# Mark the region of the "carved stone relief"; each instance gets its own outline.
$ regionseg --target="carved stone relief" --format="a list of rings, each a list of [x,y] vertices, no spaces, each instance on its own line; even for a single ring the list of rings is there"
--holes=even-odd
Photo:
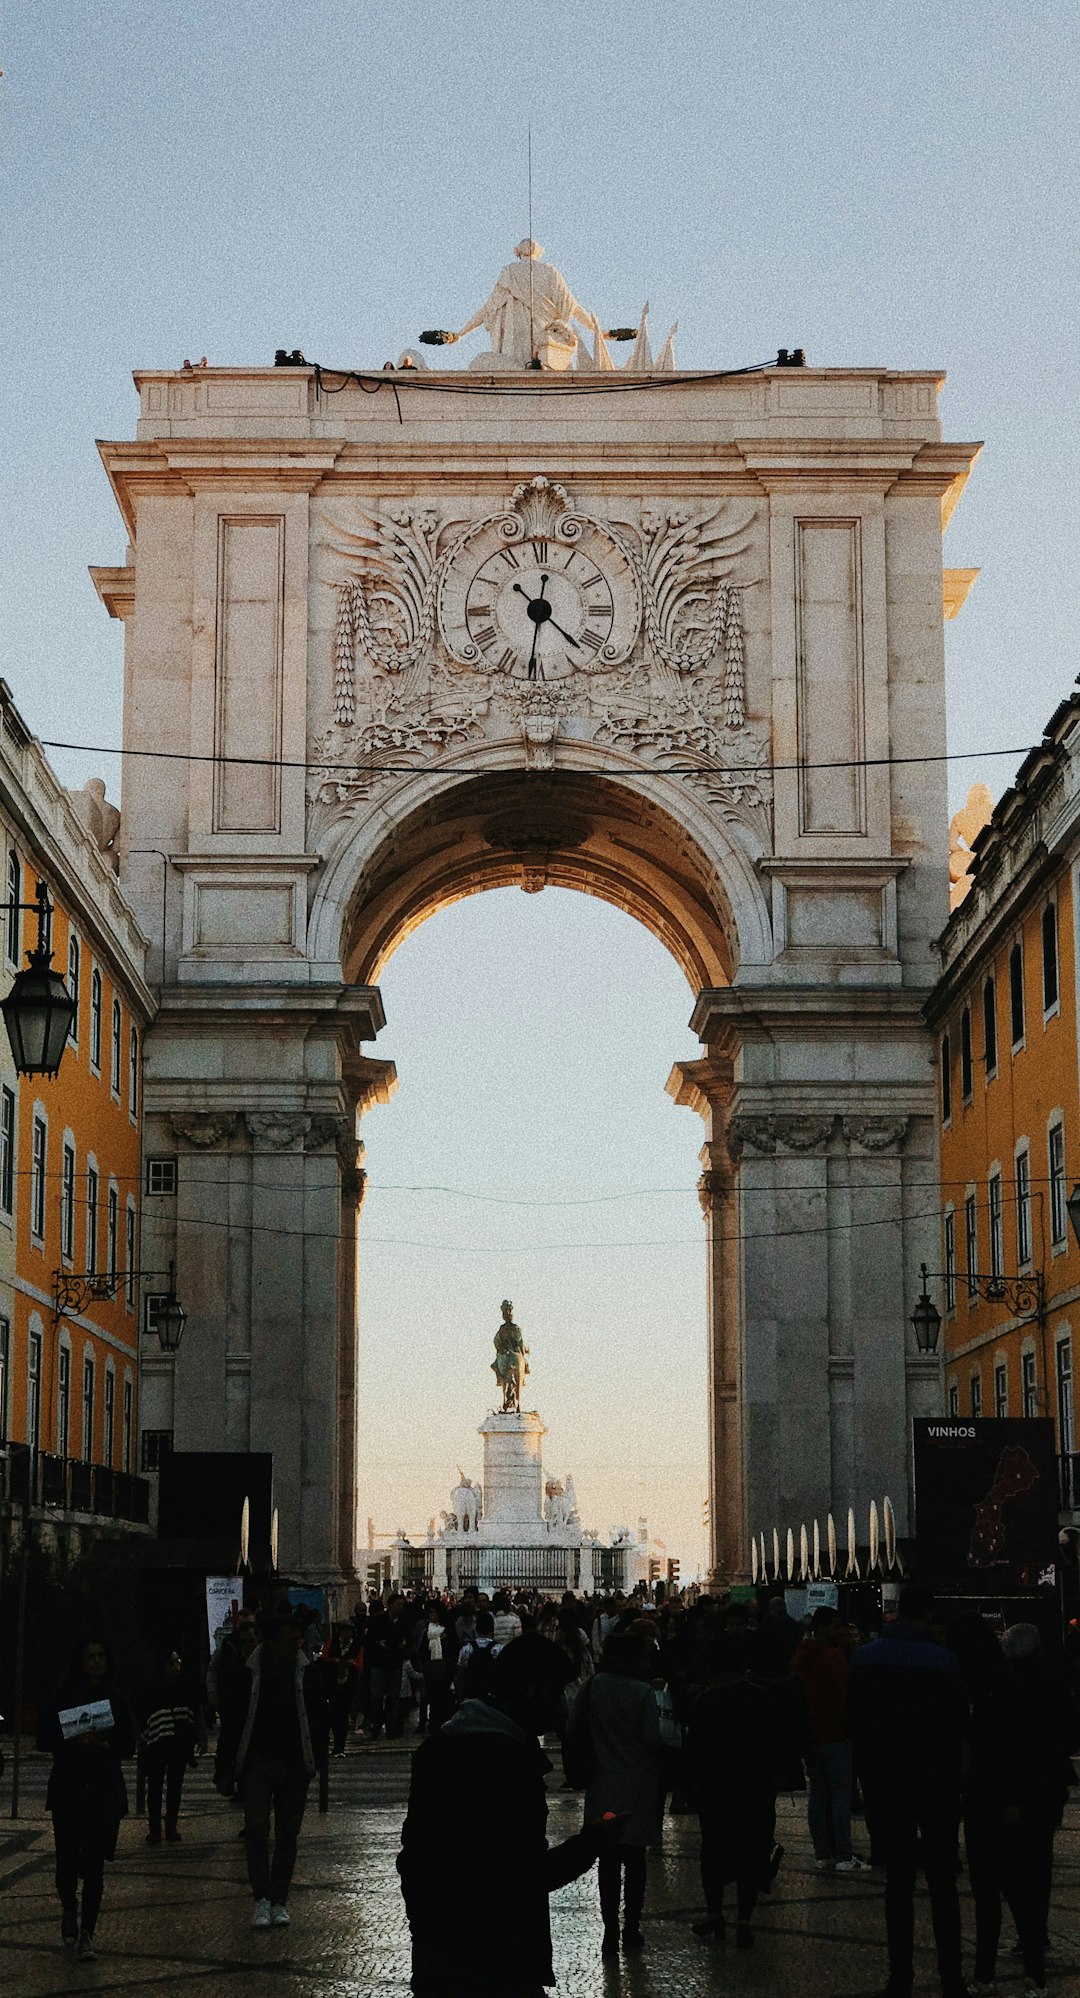
[[[850,1146],[870,1152],[881,1152],[898,1150],[906,1134],[909,1119],[905,1117],[866,1116],[842,1119],[844,1134]]]
[[[349,814],[400,770],[433,765],[473,743],[519,741],[526,768],[552,768],[563,740],[603,743],[628,753],[646,769],[678,770],[726,820],[742,820],[760,847],[768,845],[771,802],[768,732],[748,722],[743,604],[746,592],[765,580],[767,563],[759,505],[729,498],[715,506],[627,505],[619,518],[602,518],[576,506],[565,488],[538,476],[516,487],[505,509],[478,517],[446,512],[440,505],[396,505],[375,514],[324,512],[323,572],[338,596],[332,667],[332,725],[311,747],[310,799],[316,831]]]
[[[260,1113],[246,1112],[245,1121],[252,1140],[263,1148],[273,1150],[293,1149],[305,1141],[310,1131],[312,1120],[309,1115],[280,1113]]]
[[[728,1146],[732,1159],[738,1162],[747,1150],[766,1156],[774,1154],[779,1150],[800,1153],[823,1151],[831,1135],[835,1118],[809,1115],[759,1115],[740,1112],[731,1119],[728,1129]]]
[[[233,1133],[238,1120],[237,1113],[221,1112],[191,1112],[183,1114],[173,1113],[170,1120],[173,1131],[177,1136],[198,1149],[210,1149],[226,1141]]]

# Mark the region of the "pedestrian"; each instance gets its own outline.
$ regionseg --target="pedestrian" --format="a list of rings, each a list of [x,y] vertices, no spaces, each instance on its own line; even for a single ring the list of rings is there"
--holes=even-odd
[[[146,1781],[148,1829],[146,1842],[155,1845],[161,1843],[163,1792],[164,1796],[164,1836],[168,1843],[180,1842],[178,1822],[185,1771],[196,1763],[196,1750],[206,1746],[206,1730],[202,1712],[177,1652],[172,1649],[166,1656],[143,1701],[140,1735]]]
[[[962,1764],[968,1717],[967,1698],[957,1659],[932,1633],[936,1605],[931,1591],[912,1582],[900,1591],[898,1620],[886,1625],[879,1637],[854,1652],[849,1664],[847,1715],[857,1771],[864,1795],[872,1851],[881,1856],[886,1869],[885,1916],[889,1969],[885,1998],[910,1998],[914,1979],[914,1888],[920,1860],[927,1879],[941,1988],[944,1998],[965,1998],[957,1880]]]
[[[264,1620],[261,1640],[248,1661],[250,1684],[248,1709],[237,1753],[236,1768],[245,1810],[245,1841],[249,1879],[255,1903],[252,1927],[261,1929],[289,1924],[287,1904],[310,1781],[326,1754],[328,1728],[326,1702],[317,1665],[311,1665],[301,1647],[301,1630],[291,1618],[271,1616]],[[273,1856],[270,1852],[271,1815],[274,1823]]]
[[[367,1730],[370,1739],[375,1740],[384,1728],[387,1739],[397,1738],[401,1729],[402,1677],[411,1642],[411,1635],[406,1613],[409,1605],[401,1594],[393,1594],[385,1607],[373,1616],[369,1625],[366,1648],[369,1665],[369,1703]]]
[[[809,1786],[807,1814],[816,1870],[847,1875],[869,1871],[867,1863],[853,1853],[851,1829],[852,1777],[851,1745],[846,1730],[847,1655],[840,1641],[841,1625],[836,1608],[820,1607],[813,1612],[810,1634],[801,1641],[791,1661],[790,1671],[802,1686],[808,1741],[804,1752]]]
[[[745,1630],[722,1632],[708,1640],[696,1674],[702,1685],[689,1712],[686,1758],[691,1792],[698,1813],[701,1835],[700,1866],[707,1916],[695,1925],[695,1933],[721,1943],[726,1938],[725,1889],[734,1882],[736,1893],[736,1943],[741,1949],[753,1946],[751,1919],[760,1893],[770,1885],[779,1773],[787,1748],[776,1727],[776,1703],[768,1688],[751,1676],[752,1640]]]
[[[346,1622],[335,1625],[318,1664],[326,1700],[332,1743],[331,1753],[336,1757],[344,1757],[348,1732],[355,1706],[358,1672],[351,1653],[355,1641],[352,1626]]]
[[[620,1950],[620,1912],[622,1917],[622,1949],[633,1952],[645,1947],[641,1926],[646,1886],[646,1848],[659,1841],[660,1756],[662,1743],[659,1706],[650,1679],[655,1668],[657,1650],[649,1634],[633,1629],[613,1632],[605,1642],[597,1672],[581,1687],[567,1720],[564,1747],[564,1768],[568,1781],[576,1787],[584,1777],[584,1823],[595,1826],[614,1815],[620,1822],[617,1837],[600,1852],[598,1875],[603,1934],[602,1953],[610,1957]]]
[[[409,1801],[397,1863],[412,1937],[412,1991],[415,1998],[543,1998],[544,1987],[554,1984],[548,1894],[589,1870],[610,1828],[591,1824],[556,1848],[546,1845],[547,1803],[544,1776],[551,1766],[536,1738],[553,1727],[571,1666],[562,1651],[532,1633],[508,1645],[495,1664],[491,1700],[466,1699],[453,1717],[419,1746],[412,1761]]]
[[[498,1591],[494,1596],[492,1604],[492,1612],[494,1619],[494,1636],[496,1644],[502,1647],[522,1636],[522,1620],[517,1611],[513,1608],[509,1594],[505,1591]]]
[[[420,1677],[422,1703],[418,1727],[420,1733],[437,1730],[449,1717],[452,1704],[455,1659],[452,1631],[448,1612],[438,1599],[431,1599],[413,1647],[412,1661]]]
[[[84,1961],[96,1960],[94,1937],[103,1896],[104,1864],[115,1856],[120,1823],[129,1811],[122,1761],[136,1752],[136,1726],[128,1699],[117,1683],[106,1645],[96,1638],[82,1645],[76,1670],[41,1711],[36,1747],[53,1755],[44,1808],[52,1815],[55,1850],[55,1883],[62,1910],[61,1933],[63,1944]]]
[[[1045,1998],[1047,1929],[1052,1882],[1054,1835],[1061,1823],[1071,1775],[1070,1756],[1078,1747],[1077,1715],[1062,1676],[1046,1660],[1038,1627],[1023,1621],[1008,1628],[1001,1639],[1010,1689],[1012,1727],[1006,1744],[1002,1855],[1002,1885],[1017,1927],[1018,1943],[1026,1977],[1025,1998]]]
[[[259,1640],[253,1615],[241,1613],[234,1631],[226,1635],[211,1662],[207,1675],[207,1695],[218,1716],[218,1728],[213,1781],[218,1792],[229,1799],[234,1796],[236,1755],[247,1712],[250,1693],[250,1677],[246,1666]]]
[[[457,1657],[455,1676],[455,1690],[459,1702],[468,1699],[486,1699],[490,1694],[493,1682],[494,1666],[500,1650],[494,1639],[494,1619],[490,1611],[478,1609],[473,1619],[474,1633],[472,1639],[463,1643]]]

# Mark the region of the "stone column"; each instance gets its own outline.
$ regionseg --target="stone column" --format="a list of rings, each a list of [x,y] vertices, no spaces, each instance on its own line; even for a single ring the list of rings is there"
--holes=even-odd
[[[676,1103],[697,1110],[706,1123],[707,1139],[700,1156],[703,1169],[698,1182],[698,1194],[706,1225],[708,1344],[708,1480],[710,1527],[710,1580],[732,1580],[748,1572],[749,1555],[744,1530],[744,1473],[740,1304],[737,1205],[728,1138],[733,1068],[731,1056],[716,1050],[708,1059],[677,1063],[666,1086]]]

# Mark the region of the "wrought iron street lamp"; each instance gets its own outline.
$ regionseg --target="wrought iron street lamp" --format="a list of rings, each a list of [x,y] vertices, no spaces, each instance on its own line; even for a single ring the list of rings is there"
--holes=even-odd
[[[922,1286],[921,1292],[910,1320],[914,1331],[919,1351],[928,1354],[936,1353],[941,1327],[941,1315],[928,1292],[927,1285],[928,1271],[924,1262],[920,1267]]]
[[[5,913],[12,915],[24,910],[37,914],[37,937],[34,949],[27,953],[27,965],[16,973],[9,991],[0,1004],[16,1070],[21,1075],[56,1075],[66,1047],[77,1005],[59,972],[52,968],[51,930],[52,908],[45,883],[39,879],[34,903],[6,903]]]
[[[123,1287],[161,1275],[161,1271],[74,1272],[56,1269],[53,1274],[53,1315],[55,1324],[64,1316],[79,1316],[90,1302],[114,1299]],[[177,1296],[175,1284],[175,1263],[170,1263],[168,1270],[168,1290],[159,1296],[154,1314],[154,1326],[162,1352],[174,1354],[179,1350],[186,1324],[186,1314]]]

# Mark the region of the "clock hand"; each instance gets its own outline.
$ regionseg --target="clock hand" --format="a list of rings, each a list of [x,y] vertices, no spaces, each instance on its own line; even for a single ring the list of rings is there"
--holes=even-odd
[[[550,620],[551,627],[559,633],[567,642],[576,649],[580,649],[579,641],[571,636],[567,631],[553,620]]]
[[[529,657],[527,672],[527,676],[530,680],[536,678],[536,651],[539,632],[539,624],[534,624],[532,645]]]

